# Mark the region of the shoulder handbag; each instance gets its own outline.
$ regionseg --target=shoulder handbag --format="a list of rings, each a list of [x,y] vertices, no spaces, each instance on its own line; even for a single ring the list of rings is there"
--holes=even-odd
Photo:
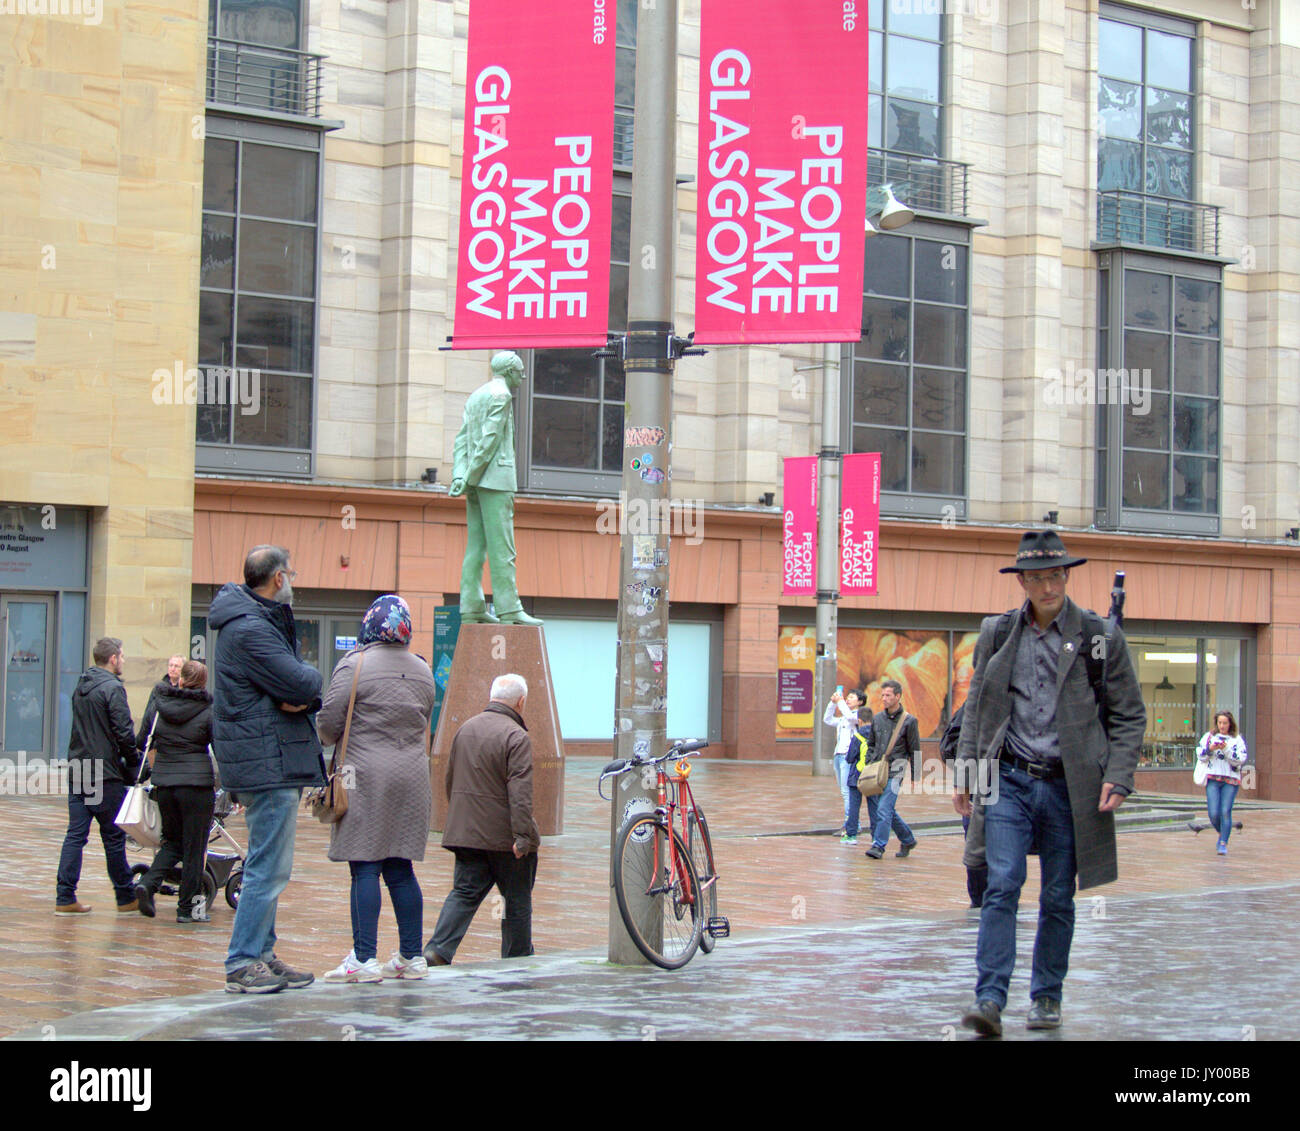
[[[158,805],[151,796],[151,787],[141,783],[140,779],[147,761],[147,755],[142,754],[135,782],[128,789],[114,821],[129,837],[142,847],[157,848],[161,845],[161,819]],[[156,715],[145,749],[151,747],[157,723]]]
[[[867,765],[860,774],[858,782],[858,790],[863,797],[872,797],[883,793],[888,783],[890,763],[892,751],[910,716],[905,710],[896,722],[887,747],[883,755]]]
[[[332,756],[330,769],[324,786],[308,792],[306,800],[312,814],[316,819],[325,824],[336,824],[346,815],[348,808],[348,797],[342,773],[354,710],[358,683],[364,655],[362,650],[358,655],[346,714],[343,734]]]

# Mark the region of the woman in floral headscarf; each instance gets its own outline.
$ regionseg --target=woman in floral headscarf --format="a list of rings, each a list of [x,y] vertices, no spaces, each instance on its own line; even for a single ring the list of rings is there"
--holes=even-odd
[[[411,861],[424,859],[432,800],[427,745],[436,687],[428,663],[410,651],[412,625],[409,607],[401,597],[387,594],[375,600],[364,617],[358,644],[336,667],[316,722],[324,744],[341,740],[355,679],[356,695],[343,765],[349,807],[342,820],[331,826],[330,860],[349,862],[351,873],[351,917],[355,947],[339,967],[324,976],[328,982],[377,982],[385,978],[423,978],[428,970],[422,952],[423,898]],[[387,888],[398,923],[399,949],[382,968],[376,958],[381,875]]]

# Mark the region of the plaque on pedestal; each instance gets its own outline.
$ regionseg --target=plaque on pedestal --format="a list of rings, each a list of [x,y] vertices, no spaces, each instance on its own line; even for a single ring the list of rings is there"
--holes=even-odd
[[[563,745],[542,626],[461,624],[431,752],[431,769],[434,801],[431,828],[439,831],[444,826],[447,810],[445,776],[453,738],[463,723],[484,710],[488,702],[492,679],[509,672],[523,676],[529,688],[523,716],[531,741],[534,764],[533,781],[534,816],[543,837],[563,833]]]

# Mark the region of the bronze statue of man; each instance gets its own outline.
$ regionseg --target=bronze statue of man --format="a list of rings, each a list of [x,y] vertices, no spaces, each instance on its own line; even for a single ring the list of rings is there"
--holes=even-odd
[[[451,496],[465,495],[467,506],[467,543],[461,580],[460,623],[492,623],[538,625],[543,622],[523,611],[516,584],[516,553],[513,528],[513,500],[517,485],[515,462],[512,395],[524,378],[524,363],[515,352],[500,352],[489,362],[494,377],[471,394],[465,406],[463,423],[455,442]],[[484,558],[489,564],[496,617],[487,611],[482,584]]]

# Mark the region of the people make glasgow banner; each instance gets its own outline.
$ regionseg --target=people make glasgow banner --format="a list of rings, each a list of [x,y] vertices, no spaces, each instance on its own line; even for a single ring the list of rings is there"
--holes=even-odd
[[[866,1],[818,0],[702,0],[701,35],[695,342],[709,344],[856,341],[860,338],[868,139],[868,26]]]
[[[474,0],[470,11],[456,299],[453,345],[459,349],[603,346],[608,322],[613,160],[615,5],[604,0],[548,0],[543,4],[521,4],[513,0]]]
[[[815,595],[816,584],[818,457],[787,457],[783,461],[783,595]]]
[[[857,453],[843,456],[841,470],[841,564],[840,592],[842,596],[876,596],[878,592],[881,453]]]

